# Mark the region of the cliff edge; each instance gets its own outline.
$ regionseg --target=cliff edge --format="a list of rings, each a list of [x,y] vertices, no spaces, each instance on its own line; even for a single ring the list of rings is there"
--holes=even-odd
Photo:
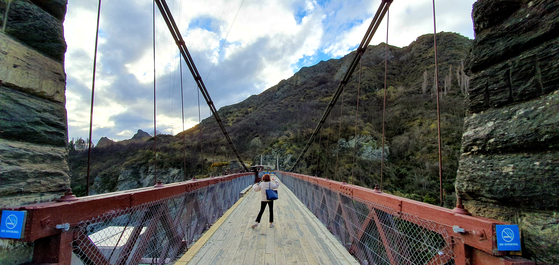
[[[518,0],[479,0],[474,4],[473,15],[476,36],[468,63],[471,73],[471,88],[467,104],[468,114],[465,120],[460,160],[456,183],[457,192],[465,201],[465,206],[472,214],[517,223],[522,230],[524,254],[536,261],[545,264],[559,264],[559,157],[559,66],[559,2],[552,0],[526,1]]]

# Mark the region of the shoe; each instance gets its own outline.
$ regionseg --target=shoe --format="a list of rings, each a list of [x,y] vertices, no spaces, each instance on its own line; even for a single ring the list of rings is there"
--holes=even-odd
[[[269,227],[272,228],[274,227],[274,224],[271,223]]]
[[[258,223],[256,223],[252,225],[251,228],[254,229],[258,226]]]

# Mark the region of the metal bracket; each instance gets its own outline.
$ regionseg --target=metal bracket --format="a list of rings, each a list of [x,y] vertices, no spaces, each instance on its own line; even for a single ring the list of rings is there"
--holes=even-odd
[[[60,229],[64,231],[68,231],[70,228],[70,224],[68,223],[63,223],[65,224],[59,224],[55,226],[57,227],[55,228]]]
[[[467,233],[465,229],[463,228],[458,227],[460,226],[453,226],[452,228],[455,233],[458,233],[463,234]]]

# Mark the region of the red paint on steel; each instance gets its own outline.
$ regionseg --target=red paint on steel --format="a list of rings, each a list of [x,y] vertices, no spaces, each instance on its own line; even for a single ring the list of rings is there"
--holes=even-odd
[[[66,193],[60,198],[56,201],[59,202],[68,202],[80,200],[71,192],[71,189],[68,189]]]
[[[155,206],[151,206],[149,210],[142,213],[143,216],[142,216],[140,224],[134,228],[129,238],[120,254],[116,264],[121,265],[125,265],[133,249],[136,244],[136,242],[140,236],[143,229],[146,223],[150,218],[150,216],[154,210],[157,206],[156,204]]]
[[[332,190],[387,207],[395,211],[413,215],[426,220],[429,220],[444,226],[448,233],[463,241],[465,244],[489,253],[496,253],[496,243],[489,239],[488,235],[495,235],[495,224],[506,224],[503,222],[482,217],[477,217],[462,215],[456,215],[449,209],[416,201],[384,193],[375,193],[374,190],[358,186],[345,184],[335,181],[308,176],[297,174],[281,172],[285,174],[326,187]],[[453,232],[452,226],[457,225],[467,230],[468,234],[457,234]]]
[[[99,0],[98,8],[97,21],[96,35],[95,42],[94,61],[93,66],[92,89],[91,103],[90,112],[90,117],[88,145],[88,159],[87,163],[86,186],[86,194],[89,195],[90,175],[91,150],[92,138],[92,132],[93,116],[95,88],[96,72],[97,52],[98,48],[98,44],[99,28],[100,20],[101,0]]]
[[[137,247],[134,253],[130,259],[129,264],[138,264],[140,260],[143,256],[148,246],[150,241],[156,232],[159,220],[154,218],[149,220],[147,224],[147,227],[143,235],[138,243]],[[155,216],[160,216],[163,209],[162,204],[156,206],[153,210],[153,207],[148,215]]]
[[[444,204],[442,182],[442,162],[441,139],[441,135],[440,112],[440,102],[438,82],[438,69],[437,44],[436,21],[435,4],[435,0],[433,0],[433,12],[434,34],[434,39],[435,75],[435,82],[437,101],[436,99],[437,105],[437,117],[438,139],[438,154],[439,168],[438,173],[439,171],[440,193],[440,205],[443,206]]]
[[[157,185],[157,142],[156,119],[156,35],[155,12],[155,2],[153,2],[152,5],[152,26],[153,52],[153,88],[154,106],[153,104],[154,110],[154,138],[153,136],[154,142],[154,185]]]
[[[536,263],[533,261],[527,260],[521,257],[496,257],[483,252],[476,249],[472,249],[471,254],[471,258],[470,260],[471,264],[482,265],[533,265]]]
[[[106,259],[104,255],[92,241],[87,235],[87,231],[82,228],[78,228],[76,233],[79,237],[85,240],[79,240],[76,246],[76,251],[81,260],[85,260],[87,265],[90,261],[91,264],[102,265],[110,265],[110,261]],[[72,253],[71,249],[68,253]],[[69,244],[72,244],[71,240]]]
[[[34,246],[33,257],[32,261],[36,264],[46,264],[50,263],[59,264],[71,264],[71,258],[72,248],[73,232],[67,231],[54,236],[40,239],[34,242]]]
[[[27,242],[35,241],[42,238],[60,234],[60,230],[55,228],[56,224],[69,223],[71,227],[76,226],[79,222],[91,219],[104,214],[121,210],[151,202],[168,198],[224,181],[229,181],[244,176],[254,174],[252,173],[240,173],[226,176],[199,180],[194,180],[170,184],[160,188],[150,187],[91,196],[81,197],[77,201],[67,202],[53,202],[22,206],[8,209],[15,210],[24,210],[28,212],[26,231],[23,240]]]
[[[376,209],[372,208],[371,207],[369,216],[373,217],[374,218],[374,222],[377,227],[377,230],[381,238],[387,255],[390,261],[390,265],[394,265],[398,264],[394,258],[393,254],[392,253],[392,249],[393,249],[390,243],[385,235],[384,227],[380,221],[376,212]],[[369,223],[371,219],[369,217],[369,218]]]
[[[457,203],[456,207],[452,210],[453,213],[457,214],[470,215],[471,217],[471,213],[470,212],[466,210],[462,204],[462,199],[459,197],[457,197]]]
[[[426,263],[426,265],[430,265],[447,264],[447,262],[451,261],[453,256],[448,254],[451,253],[452,249],[450,245],[446,245],[441,251],[441,252],[434,256],[430,261]]]
[[[385,139],[385,120],[386,106],[387,78],[387,66],[388,48],[388,44],[389,22],[389,11],[388,9],[386,14],[387,16],[387,30],[386,34],[385,51],[385,63],[384,84],[384,91],[383,104],[382,135],[382,139],[381,160],[381,178],[380,189],[381,191],[383,187],[383,183],[384,161]]]

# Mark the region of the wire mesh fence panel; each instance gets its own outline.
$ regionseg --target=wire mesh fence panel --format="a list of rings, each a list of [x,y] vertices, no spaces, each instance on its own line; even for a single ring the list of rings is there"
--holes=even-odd
[[[111,212],[80,223],[74,230],[74,240],[72,244],[74,256],[71,264],[125,264],[137,264],[141,263],[158,264],[165,264],[174,262],[177,258],[196,242],[201,235],[239,199],[240,191],[254,183],[254,175],[247,175],[228,181],[222,182],[161,200],[151,202],[123,210]]]
[[[444,227],[432,221],[427,220],[402,212],[340,192],[335,191],[323,186],[300,179],[284,173],[277,173],[286,187],[290,189],[327,228],[361,264],[427,264],[454,265],[454,256],[451,239]]]

